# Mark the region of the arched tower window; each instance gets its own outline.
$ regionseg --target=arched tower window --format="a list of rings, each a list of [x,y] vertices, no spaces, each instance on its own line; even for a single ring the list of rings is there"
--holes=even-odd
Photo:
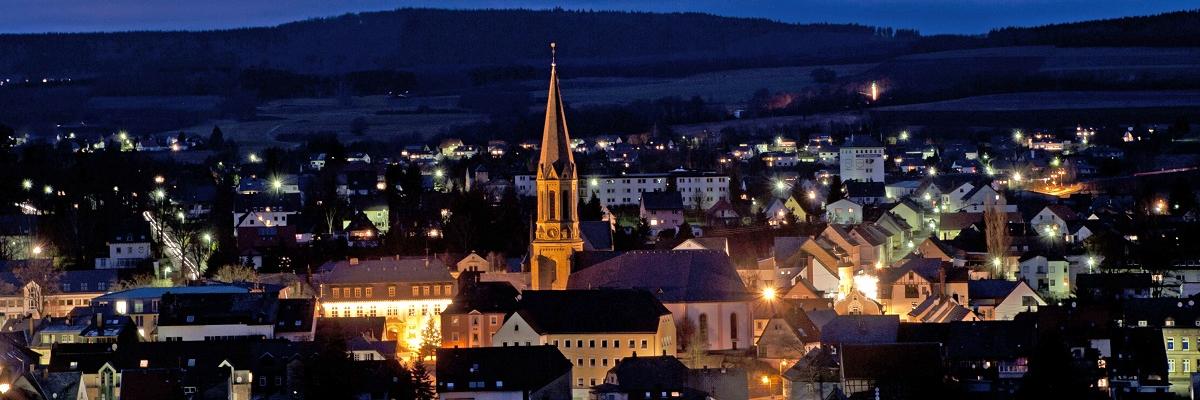
[[[548,220],[557,220],[556,207],[556,191],[552,190],[547,190],[547,206],[548,208],[546,218]]]

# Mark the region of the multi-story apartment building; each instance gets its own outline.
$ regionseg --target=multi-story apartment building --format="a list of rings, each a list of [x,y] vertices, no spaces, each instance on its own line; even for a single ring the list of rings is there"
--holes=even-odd
[[[680,192],[686,207],[693,208],[698,204],[706,210],[722,198],[729,200],[729,188],[730,182],[728,176],[710,172],[676,170],[665,173],[650,173],[615,175],[586,175],[579,180],[581,200],[586,201],[594,194],[606,206],[638,205],[644,192],[659,192],[673,189]],[[536,183],[533,175],[519,175],[513,178],[519,196],[536,196]]]

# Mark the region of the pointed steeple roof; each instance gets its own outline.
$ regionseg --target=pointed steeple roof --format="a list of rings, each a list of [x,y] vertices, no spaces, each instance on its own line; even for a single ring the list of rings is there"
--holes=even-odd
[[[557,75],[556,62],[552,62],[551,76],[547,102],[539,165],[539,174],[543,177],[550,177],[573,178],[575,174],[573,157],[570,146],[571,142],[565,118],[565,113],[559,89],[559,84]],[[555,46],[552,42],[551,47],[553,52]],[[548,168],[555,172],[552,176]]]

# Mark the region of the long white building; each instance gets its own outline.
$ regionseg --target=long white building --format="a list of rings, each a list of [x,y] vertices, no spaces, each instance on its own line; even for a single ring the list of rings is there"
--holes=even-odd
[[[679,170],[663,173],[646,173],[615,175],[585,175],[579,182],[580,188],[579,192],[582,201],[587,201],[594,193],[604,206],[638,205],[641,199],[641,193],[666,191],[672,186],[681,193],[685,207],[695,207],[698,200],[703,208],[707,209],[721,199],[729,200],[729,177],[715,173]],[[519,175],[514,177],[514,181],[518,195],[525,196],[536,196],[536,184],[534,175]]]

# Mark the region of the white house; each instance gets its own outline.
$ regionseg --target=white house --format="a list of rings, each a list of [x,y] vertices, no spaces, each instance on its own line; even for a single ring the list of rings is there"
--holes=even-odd
[[[970,308],[984,320],[1013,320],[1017,314],[1024,312],[1036,312],[1039,307],[1047,304],[1043,298],[1039,295],[1025,281],[1011,281],[999,279],[968,280],[969,304]]]
[[[1044,295],[1053,299],[1059,299],[1071,296],[1071,287],[1069,263],[1065,258],[1056,256],[1047,256],[1034,252],[1025,254],[1020,260],[1018,274],[1019,278],[1029,284],[1031,288]]]
[[[842,199],[826,205],[826,221],[832,224],[857,224],[863,222],[863,209],[861,205],[847,199]]]

